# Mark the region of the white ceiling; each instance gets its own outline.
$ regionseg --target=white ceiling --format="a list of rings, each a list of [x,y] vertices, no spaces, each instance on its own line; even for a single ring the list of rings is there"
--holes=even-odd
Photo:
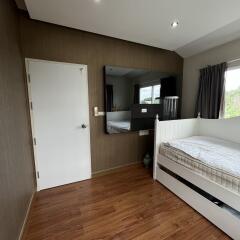
[[[240,24],[236,24],[240,19],[240,0],[140,0],[101,0],[98,4],[93,0],[25,0],[29,13],[31,18],[43,21],[87,31],[130,41],[170,50],[177,52],[184,57],[187,57],[237,38],[240,37]],[[172,21],[177,19],[180,23],[177,29],[171,29],[170,25]]]

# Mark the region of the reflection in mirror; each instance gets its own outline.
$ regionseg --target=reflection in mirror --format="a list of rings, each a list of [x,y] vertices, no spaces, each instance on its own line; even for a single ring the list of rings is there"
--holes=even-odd
[[[176,119],[178,111],[178,100],[180,85],[180,76],[172,74],[158,72],[140,69],[132,69],[119,67],[107,66],[105,68],[105,99],[106,121],[106,130],[108,134],[119,133],[149,129],[153,129],[155,116],[158,114],[161,120],[170,119]]]

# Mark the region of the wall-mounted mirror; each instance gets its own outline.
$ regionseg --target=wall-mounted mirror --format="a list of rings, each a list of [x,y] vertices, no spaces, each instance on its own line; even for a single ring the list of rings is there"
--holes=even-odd
[[[105,74],[105,100],[106,122],[106,132],[110,134],[117,133],[122,133],[132,131],[136,131],[149,129],[153,129],[155,116],[158,114],[161,120],[170,119],[176,119],[178,116],[178,107],[181,85],[181,76],[172,74],[141,69],[135,69],[110,66],[105,66],[104,72]]]

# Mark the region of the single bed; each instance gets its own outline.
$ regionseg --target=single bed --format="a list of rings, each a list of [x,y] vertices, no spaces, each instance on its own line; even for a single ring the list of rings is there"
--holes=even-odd
[[[239,229],[240,223],[240,118],[235,119],[221,120],[188,119],[184,120],[164,121],[160,121],[156,118],[155,127],[154,171],[153,173],[154,179],[160,182],[221,229],[234,239],[240,239],[240,233]]]

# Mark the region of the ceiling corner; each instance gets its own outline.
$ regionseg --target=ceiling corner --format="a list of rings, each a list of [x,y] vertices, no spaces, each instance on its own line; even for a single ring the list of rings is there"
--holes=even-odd
[[[27,8],[24,0],[15,0],[16,4],[19,9],[27,11]]]

